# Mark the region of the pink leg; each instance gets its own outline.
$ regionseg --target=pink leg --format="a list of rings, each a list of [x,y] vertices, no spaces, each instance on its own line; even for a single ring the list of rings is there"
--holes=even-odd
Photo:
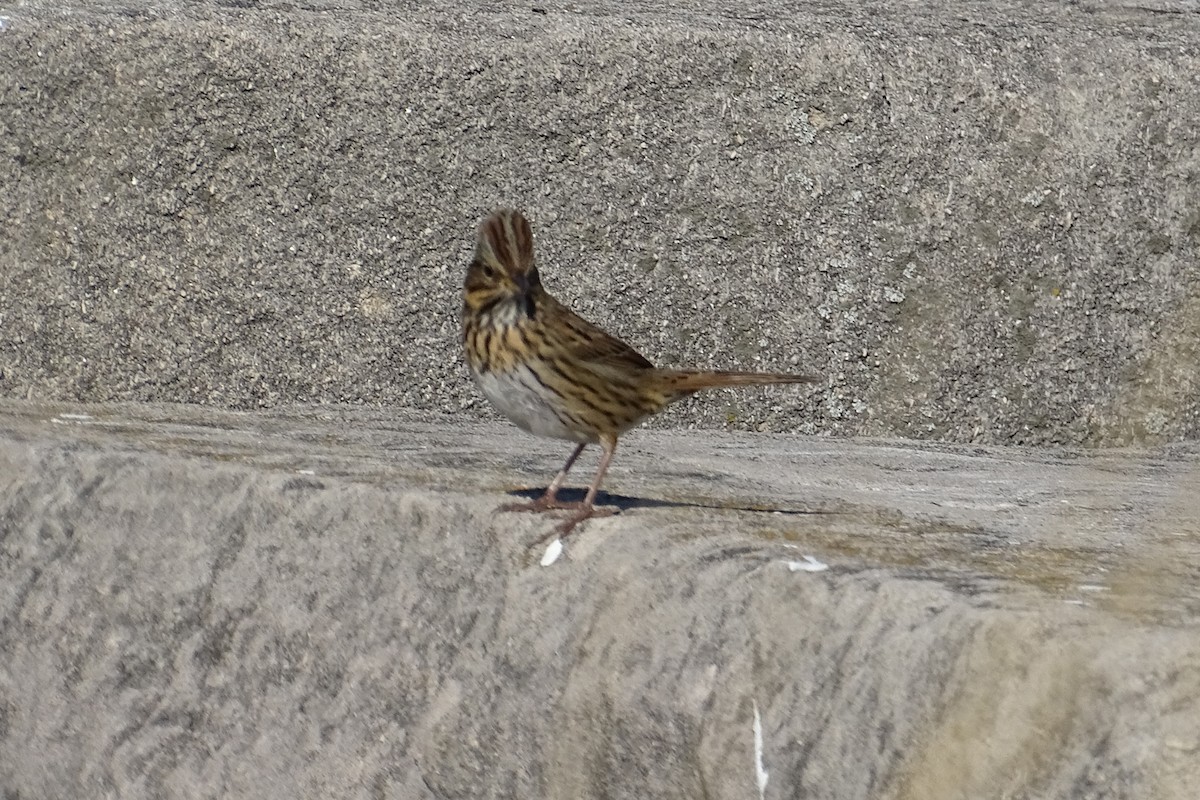
[[[615,514],[618,509],[610,508],[596,509],[594,505],[595,497],[615,453],[617,440],[615,436],[602,438],[603,454],[596,475],[582,503],[577,507],[577,511],[553,529],[555,535],[566,536],[581,522],[590,518]]]
[[[553,509],[573,509],[581,507],[579,503],[560,503],[556,498],[557,492],[561,487],[569,471],[587,444],[582,442],[576,448],[552,481],[543,495],[536,500],[528,502],[507,504],[500,507],[499,511],[517,511],[540,512]]]

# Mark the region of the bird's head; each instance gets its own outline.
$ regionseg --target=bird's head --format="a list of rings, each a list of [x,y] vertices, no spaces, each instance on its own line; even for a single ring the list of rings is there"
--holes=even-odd
[[[501,324],[511,324],[520,315],[533,316],[535,295],[542,288],[534,259],[532,230],[528,221],[521,212],[513,209],[502,209],[485,218],[479,229],[475,254],[468,267],[463,289],[464,313],[490,317]]]

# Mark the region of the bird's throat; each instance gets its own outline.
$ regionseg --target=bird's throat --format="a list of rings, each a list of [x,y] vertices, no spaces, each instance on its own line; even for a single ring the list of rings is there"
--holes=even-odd
[[[537,305],[532,292],[514,295],[510,294],[494,296],[477,307],[474,312],[477,322],[481,328],[496,330],[501,330],[524,324],[535,319],[537,315]]]

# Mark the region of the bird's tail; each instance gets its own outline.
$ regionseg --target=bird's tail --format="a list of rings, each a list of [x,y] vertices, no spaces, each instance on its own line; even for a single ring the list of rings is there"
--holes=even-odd
[[[671,395],[683,396],[697,391],[714,388],[819,382],[821,378],[815,375],[803,374],[747,372],[737,371],[715,371],[661,370],[662,388]]]

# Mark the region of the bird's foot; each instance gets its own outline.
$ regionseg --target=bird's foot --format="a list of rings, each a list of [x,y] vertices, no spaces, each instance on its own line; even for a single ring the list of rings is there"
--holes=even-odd
[[[534,501],[510,503],[499,506],[497,510],[504,512],[522,512],[539,513],[554,510],[577,510],[583,507],[583,501],[562,501],[551,495],[543,495]]]
[[[550,495],[545,495],[533,501],[506,504],[499,507],[497,511],[539,513],[548,511],[565,510],[574,512],[536,542],[540,545],[570,534],[582,521],[593,518],[610,516],[618,513],[619,509],[608,507],[597,507],[584,501],[561,501]]]
[[[576,526],[587,519],[610,516],[618,513],[618,509],[609,507],[597,508],[593,505],[584,506],[579,503],[580,507],[573,514],[563,521],[556,525],[552,532],[543,538],[542,541],[547,541],[551,539],[564,537],[572,532]]]

